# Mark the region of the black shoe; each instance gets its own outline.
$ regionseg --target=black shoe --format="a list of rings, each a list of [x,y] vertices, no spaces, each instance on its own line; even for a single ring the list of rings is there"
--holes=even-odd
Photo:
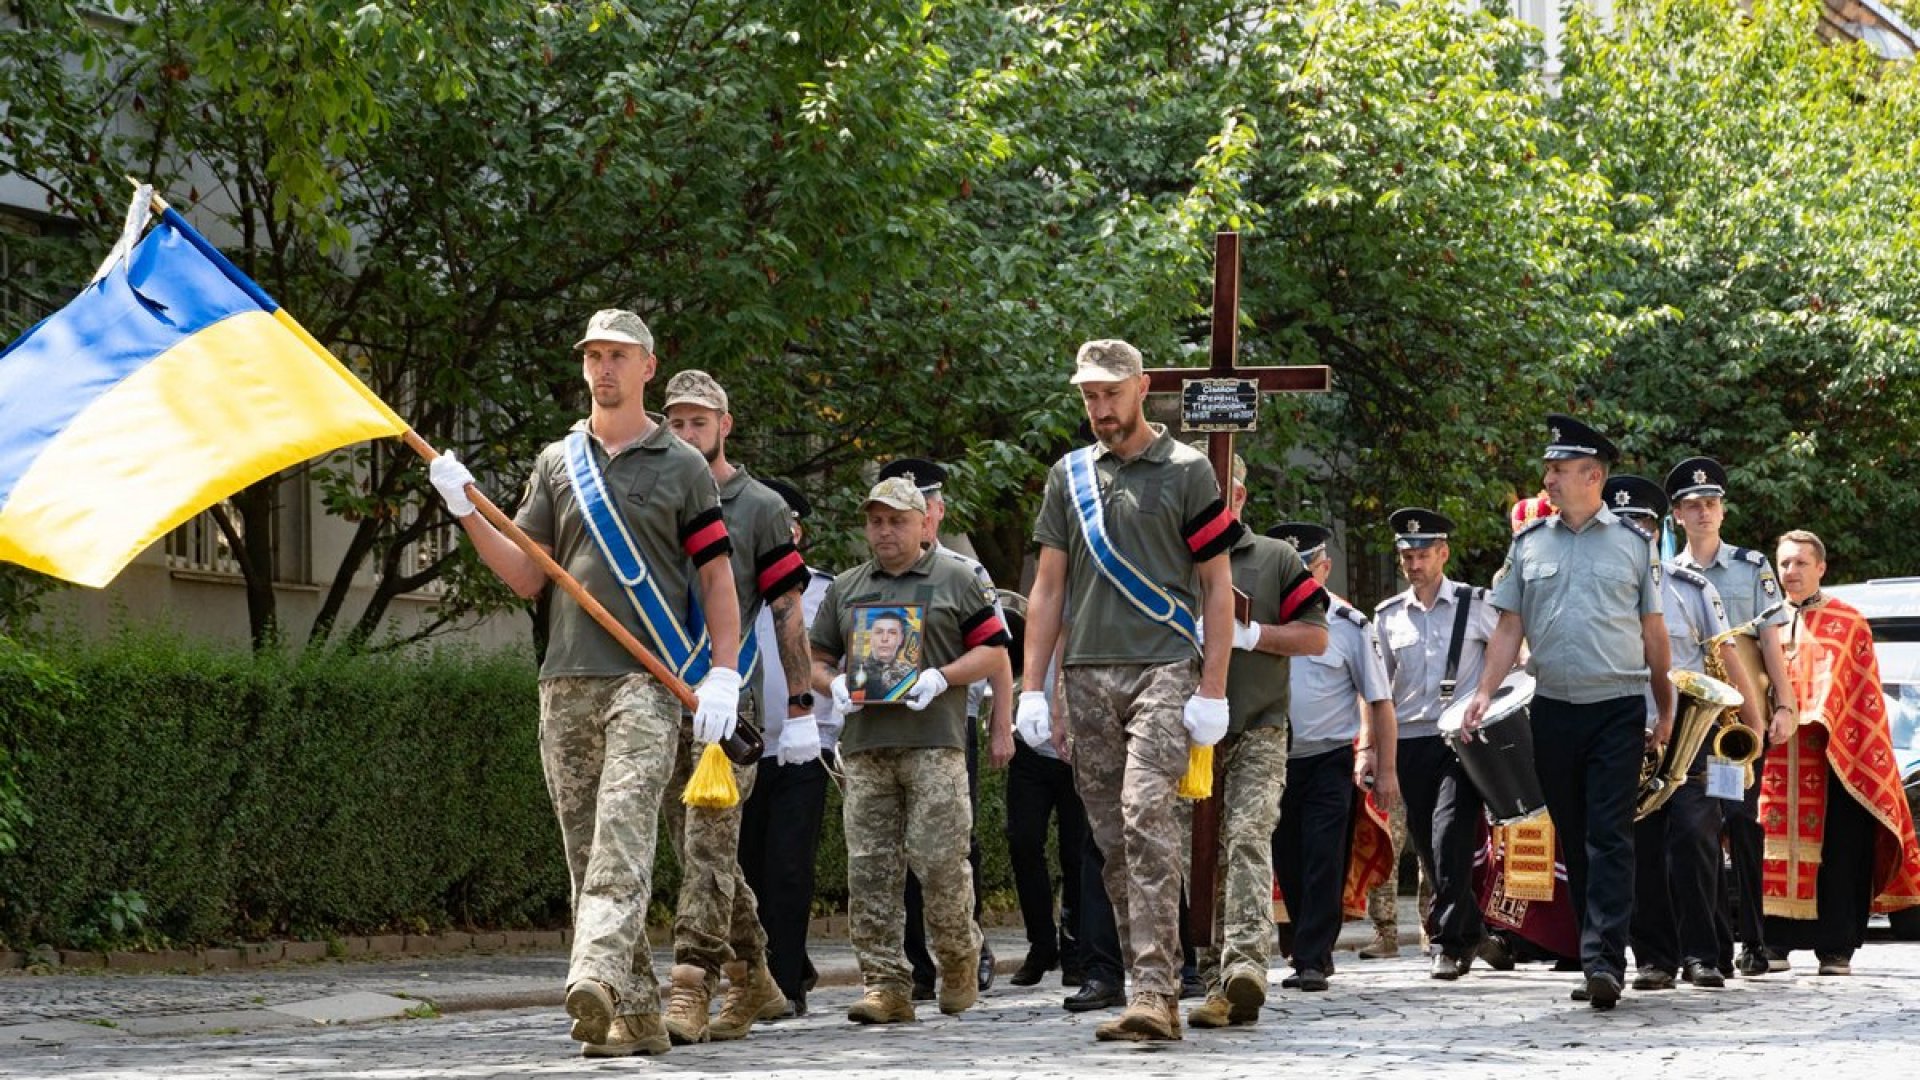
[[[817,970],[809,958],[805,958],[800,987],[802,994],[808,993],[814,990],[818,982],[819,975]]]
[[[1430,978],[1449,981],[1457,980],[1469,970],[1472,961],[1470,956],[1453,956],[1442,952],[1434,957],[1430,970]]]
[[[1686,982],[1700,988],[1721,988],[1725,986],[1725,978],[1717,968],[1697,960],[1688,960],[1684,967],[1683,976]]]
[[[1516,963],[1513,949],[1503,936],[1496,934],[1491,934],[1480,942],[1476,949],[1475,955],[1495,971],[1510,971],[1515,969]]]
[[[1653,991],[1672,990],[1676,984],[1673,973],[1658,968],[1642,968],[1636,972],[1631,984],[1632,988],[1637,991]]]
[[[1061,986],[1069,988],[1081,987],[1085,980],[1085,973],[1084,966],[1076,961],[1072,961],[1063,957],[1060,967],[1061,973]]]
[[[1740,975],[1748,977],[1756,977],[1767,974],[1770,969],[1768,959],[1760,949],[1747,948],[1740,953],[1735,966]]]
[[[1187,973],[1183,972],[1180,987],[1179,998],[1183,1000],[1189,999],[1204,998],[1206,994],[1205,983],[1197,973]]]
[[[1556,959],[1552,968],[1553,972],[1578,972],[1582,970],[1580,963],[1577,959],[1562,957]]]
[[[1024,987],[1036,985],[1042,980],[1046,973],[1059,966],[1057,953],[1049,954],[1036,950],[1030,950],[1019,968],[1010,978],[1010,983],[1015,986]]]
[[[1570,991],[1569,998],[1575,1002],[1588,1002],[1590,996],[1585,982],[1583,982]]]
[[[1771,947],[1767,947],[1764,951],[1764,955],[1768,962],[1768,972],[1773,973],[1783,973],[1792,970],[1787,950]]]
[[[1843,956],[1835,954],[1817,955],[1817,974],[1823,976],[1848,976],[1852,974],[1850,962],[1850,956]]]
[[[930,984],[914,982],[911,989],[911,1001],[927,1001],[934,1000],[936,996],[934,987]]]
[[[1078,1013],[1123,1006],[1126,1002],[1122,988],[1117,983],[1110,983],[1097,976],[1086,976],[1078,990],[1063,1001],[1063,1008],[1070,1012]]]
[[[980,954],[977,975],[978,991],[983,993],[993,986],[995,974],[995,958],[989,949],[983,946]]]
[[[1328,978],[1326,974],[1314,969],[1304,969],[1284,978],[1281,984],[1283,988],[1300,990],[1304,992],[1325,992],[1328,988]]]
[[[1588,975],[1585,988],[1589,1005],[1596,1010],[1610,1010],[1615,1007],[1621,995],[1621,983],[1619,978],[1609,972],[1595,972]]]

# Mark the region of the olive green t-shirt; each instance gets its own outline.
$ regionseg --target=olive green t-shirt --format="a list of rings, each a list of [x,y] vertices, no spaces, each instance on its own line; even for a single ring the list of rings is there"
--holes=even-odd
[[[684,620],[697,565],[729,553],[715,483],[703,457],[669,431],[662,418],[649,413],[657,426],[645,436],[609,459],[602,443],[589,432],[590,450],[660,593]],[[514,520],[531,538],[552,550],[556,561],[644,645],[655,646],[587,527],[567,470],[564,440],[548,445],[536,459],[526,497]],[[547,651],[539,677],[626,675],[640,669],[637,661],[563,590],[553,590]],[[572,430],[588,430],[584,419]]]
[[[942,667],[981,645],[1005,649],[1010,639],[990,595],[986,595],[972,573],[959,562],[930,549],[898,576],[887,573],[872,559],[839,575],[830,586],[810,629],[810,642],[818,653],[844,660],[851,679],[869,673],[876,684],[895,685],[905,671]],[[923,711],[912,711],[904,703],[871,701],[847,717],[839,745],[846,754],[882,748],[964,748],[969,731],[966,712],[968,685],[955,682]],[[863,644],[867,626],[884,617],[905,622],[905,641],[894,656],[880,658]]]
[[[1300,624],[1327,627],[1328,594],[1308,572],[1292,544],[1246,531],[1230,552],[1234,587],[1250,599],[1249,619],[1264,625]],[[1230,705],[1229,733],[1236,735],[1251,728],[1286,726],[1288,713],[1291,657],[1238,649],[1232,653],[1228,675],[1227,695]]]
[[[1245,530],[1223,504],[1214,470],[1206,457],[1153,425],[1157,438],[1135,458],[1124,461],[1104,446],[1096,446],[1094,463],[1100,489],[1106,532],[1113,546],[1153,582],[1183,603],[1199,620],[1201,613],[1197,565],[1226,552]],[[1064,458],[1050,470],[1034,537],[1037,544],[1066,552],[1068,563],[1068,608],[1075,614],[1067,636],[1065,665],[1162,663],[1196,659],[1194,647],[1175,630],[1149,619],[1099,573],[1088,547],[1072,500]]]

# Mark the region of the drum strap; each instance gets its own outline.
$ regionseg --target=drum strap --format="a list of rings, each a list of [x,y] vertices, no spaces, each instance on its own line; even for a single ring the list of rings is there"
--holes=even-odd
[[[1457,584],[1454,595],[1456,609],[1441,686],[1440,702],[1443,707],[1453,699],[1457,683],[1457,674],[1469,618],[1472,595],[1472,586],[1465,584]]]

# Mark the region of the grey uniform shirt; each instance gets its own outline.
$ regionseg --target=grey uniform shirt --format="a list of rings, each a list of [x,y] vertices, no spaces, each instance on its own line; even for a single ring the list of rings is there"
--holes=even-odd
[[[1720,594],[1709,579],[1695,570],[1681,566],[1675,560],[1666,564],[1664,612],[1671,652],[1671,669],[1706,674],[1704,642],[1716,635],[1727,631],[1729,624]],[[1650,685],[1646,695],[1649,729],[1658,722]]]
[[[763,701],[767,703],[760,716],[765,746],[764,757],[771,758],[777,756],[779,739],[786,720],[785,699],[804,690],[790,688],[786,679],[771,606],[763,605],[760,609],[756,624],[762,651],[760,687]],[[809,579],[802,595],[803,623],[810,628],[833,577],[818,568],[808,567]],[[837,740],[839,725],[833,721],[832,695],[816,693],[813,714],[818,726],[823,752],[831,749]],[[811,653],[804,660],[806,669],[811,670]]]
[[[1288,757],[1297,758],[1324,753],[1354,742],[1362,727],[1361,702],[1373,703],[1389,699],[1393,695],[1372,622],[1344,601],[1334,600],[1328,612],[1329,640],[1327,650],[1319,656],[1295,656],[1290,658],[1291,703],[1290,708],[1291,743]]]
[[[1718,591],[1730,625],[1735,626],[1750,622],[1770,606],[1779,605],[1779,609],[1768,621],[1768,625],[1785,626],[1791,621],[1791,610],[1782,601],[1782,592],[1769,561],[1761,552],[1721,542],[1712,560],[1703,565],[1696,561],[1689,550],[1683,548],[1671,562],[1672,566],[1696,570],[1704,574]]]
[[[1531,652],[1526,670],[1535,677],[1539,696],[1576,705],[1642,695],[1651,684],[1640,620],[1646,615],[1661,614],[1660,566],[1652,539],[1603,506],[1578,530],[1569,527],[1561,516],[1545,517],[1517,534],[1492,589],[1492,604],[1501,611],[1519,613]]]
[[[1442,699],[1442,683],[1455,622],[1462,604],[1457,594],[1465,590],[1466,625],[1455,678],[1454,699],[1472,695],[1484,668],[1486,646],[1499,618],[1486,590],[1467,586],[1443,577],[1432,607],[1421,606],[1412,587],[1382,602],[1376,609],[1375,622],[1392,688],[1399,739],[1436,736],[1438,719],[1448,702]]]

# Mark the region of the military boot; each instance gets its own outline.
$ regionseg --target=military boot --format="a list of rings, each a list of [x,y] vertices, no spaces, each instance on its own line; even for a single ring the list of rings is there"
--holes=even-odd
[[[1369,943],[1358,950],[1358,957],[1365,959],[1377,959],[1394,958],[1398,956],[1399,950],[1397,927],[1387,924],[1381,924],[1376,927],[1375,935]]]
[[[938,1005],[941,1012],[950,1015],[958,1014],[973,1006],[977,1001],[981,987],[977,976],[978,960],[972,956],[955,963],[941,962],[939,973]]]
[[[1182,1039],[1183,1035],[1174,995],[1143,991],[1136,994],[1121,1016],[1096,1028],[1096,1039],[1103,1041],[1169,1041]]]
[[[1251,965],[1236,966],[1224,981],[1224,995],[1231,1007],[1229,1017],[1231,1022],[1237,1024],[1251,1024],[1258,1020],[1260,1010],[1266,999],[1266,974],[1264,970]]]
[[[1216,1029],[1228,1027],[1231,1023],[1231,1003],[1221,994],[1216,993],[1208,995],[1202,1004],[1189,1008],[1185,1022],[1197,1029]]]
[[[729,981],[720,1012],[709,1025],[709,1037],[715,1041],[726,1041],[746,1037],[755,1021],[776,1018],[784,1014],[787,1002],[764,963],[753,965],[737,960],[728,962],[723,968]]]
[[[582,1055],[591,1058],[619,1057],[638,1055],[656,1055],[666,1053],[670,1047],[670,1039],[659,1014],[648,1014],[641,1016],[620,1016],[613,1020],[603,1041],[598,1043],[588,1042],[582,1044]]]
[[[674,1044],[682,1045],[708,1042],[710,1035],[709,1013],[710,995],[704,970],[692,965],[676,964],[670,972],[670,996],[664,1018],[665,1027]]]
[[[616,1006],[613,991],[605,984],[595,979],[583,979],[568,988],[565,999],[565,1009],[572,1019],[571,1036],[577,1041],[588,1044],[600,1044],[606,1041],[615,1018]]]
[[[849,1007],[847,1014],[849,1021],[865,1024],[888,1024],[913,1022],[917,1019],[913,1005],[906,995],[898,991],[878,988],[868,988],[862,998]]]

